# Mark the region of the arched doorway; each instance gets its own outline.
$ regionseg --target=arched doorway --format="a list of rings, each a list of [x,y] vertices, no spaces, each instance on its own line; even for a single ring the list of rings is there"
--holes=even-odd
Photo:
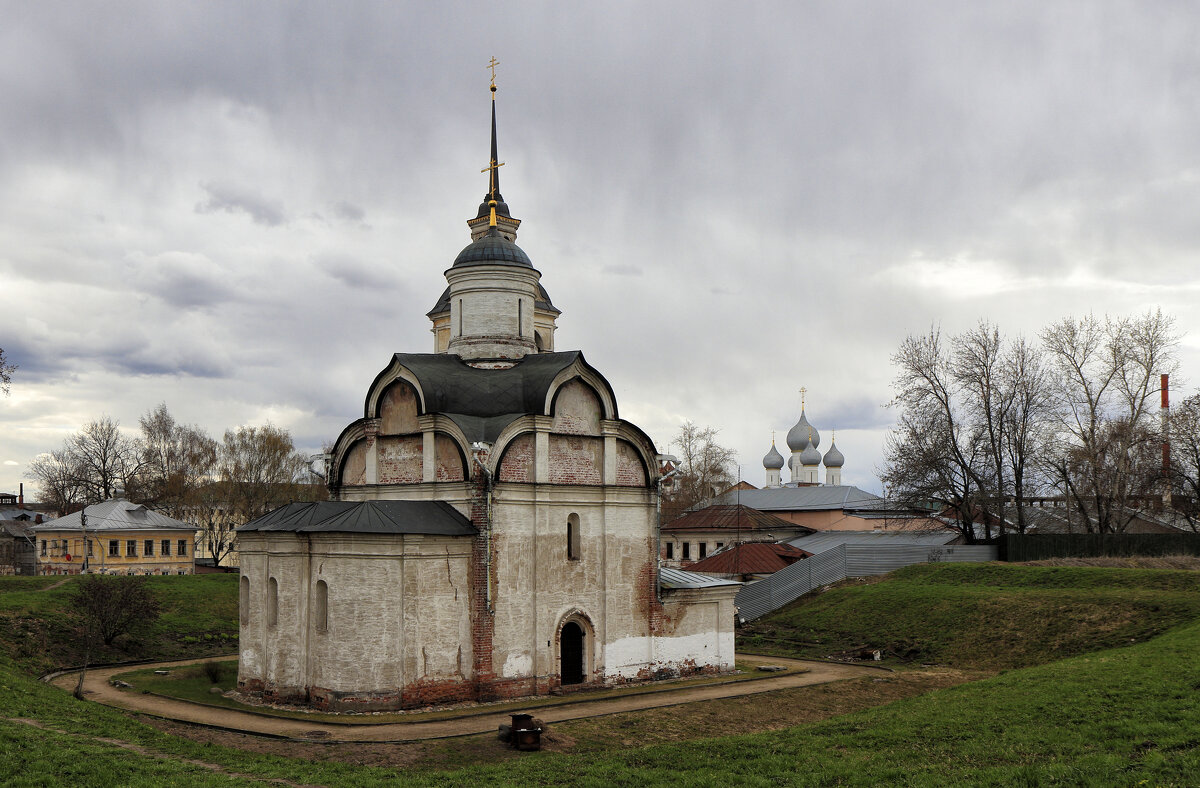
[[[583,683],[586,671],[585,660],[585,634],[583,629],[576,621],[569,621],[562,627],[560,642],[560,678],[563,685]]]

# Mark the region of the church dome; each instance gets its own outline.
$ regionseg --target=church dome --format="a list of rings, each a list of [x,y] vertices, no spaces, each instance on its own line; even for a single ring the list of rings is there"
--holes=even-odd
[[[814,449],[820,445],[820,437],[818,431],[809,423],[803,410],[800,419],[789,431],[787,437],[787,443],[791,451],[801,451],[811,442]]]
[[[802,466],[818,466],[821,462],[821,454],[811,442],[799,455],[800,461]]]
[[[829,451],[824,456],[824,465],[828,468],[841,468],[844,464],[844,455],[836,448],[836,442],[831,444]]]
[[[451,267],[456,268],[479,265],[505,265],[532,268],[532,264],[526,253],[513,242],[506,239],[493,227],[488,233],[470,244],[459,253]]]
[[[784,458],[777,450],[773,441],[770,449],[763,459],[763,465],[765,469],[781,469],[784,464]]]

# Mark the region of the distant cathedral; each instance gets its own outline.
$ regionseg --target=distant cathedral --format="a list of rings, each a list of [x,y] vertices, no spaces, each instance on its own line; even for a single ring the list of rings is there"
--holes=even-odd
[[[777,449],[773,439],[770,449],[762,460],[766,477],[765,488],[775,488],[789,486],[815,486],[821,484],[819,477],[820,466],[824,464],[826,471],[825,485],[841,486],[841,472],[845,459],[837,447],[835,438],[831,443],[829,450],[822,456],[819,447],[821,438],[817,429],[810,424],[806,416],[803,398],[800,419],[788,432],[786,441],[791,454],[786,463],[790,471],[790,482],[784,483],[782,479],[782,469],[785,464],[784,458]]]

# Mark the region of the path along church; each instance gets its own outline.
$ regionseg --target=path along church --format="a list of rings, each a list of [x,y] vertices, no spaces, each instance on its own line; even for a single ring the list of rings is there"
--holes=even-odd
[[[240,528],[240,689],[266,697],[334,709],[406,708],[441,702],[522,696],[581,686],[733,669],[734,583],[659,567],[657,503],[660,461],[650,438],[620,416],[612,387],[577,351],[555,351],[556,310],[529,258],[515,242],[519,224],[499,192],[494,81],[488,190],[470,227],[471,240],[445,272],[448,285],[431,311],[435,353],[395,353],[367,390],[363,416],[344,428],[328,466],[329,502],[290,504]]]

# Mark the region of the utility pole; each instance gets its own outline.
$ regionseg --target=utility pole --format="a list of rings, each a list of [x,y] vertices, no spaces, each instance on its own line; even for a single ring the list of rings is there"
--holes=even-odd
[[[82,567],[81,573],[86,574],[89,568],[88,557],[88,546],[89,544],[87,530],[87,521],[86,506],[81,511],[81,529],[83,537],[83,543],[81,547]]]

